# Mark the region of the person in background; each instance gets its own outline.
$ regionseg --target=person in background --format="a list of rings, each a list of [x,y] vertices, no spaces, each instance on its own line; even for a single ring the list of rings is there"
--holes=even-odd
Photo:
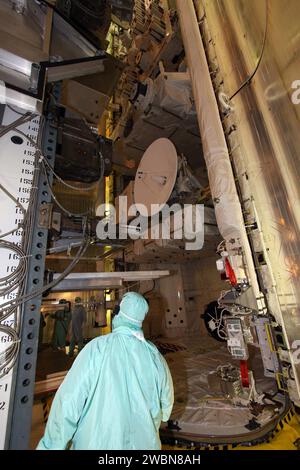
[[[71,337],[69,355],[71,358],[74,354],[75,346],[77,343],[79,352],[83,349],[84,345],[83,338],[83,325],[86,321],[86,311],[82,304],[82,301],[80,297],[75,297],[75,304],[74,308],[72,312],[71,333]]]
[[[64,349],[66,345],[66,338],[70,321],[71,319],[71,314],[70,309],[68,303],[65,299],[60,299],[58,304],[62,307],[53,314],[50,314],[50,317],[54,319],[55,321],[52,344],[53,349],[56,350]]]
[[[154,345],[145,339],[142,328],[143,321],[148,311],[148,305],[143,296],[135,292],[129,292],[124,295],[120,304],[120,309],[113,321],[113,332],[92,340],[77,357],[57,393],[53,402],[44,435],[36,449],[43,450],[61,450],[65,449],[78,450],[156,450],[161,448],[159,433],[161,421],[167,422],[171,414],[174,398],[172,378],[167,363]]]
[[[96,320],[97,306],[98,303],[96,298],[95,296],[91,296],[89,300],[88,306],[89,312],[93,313],[92,314],[93,322],[93,326],[94,328],[98,328],[100,326]]]

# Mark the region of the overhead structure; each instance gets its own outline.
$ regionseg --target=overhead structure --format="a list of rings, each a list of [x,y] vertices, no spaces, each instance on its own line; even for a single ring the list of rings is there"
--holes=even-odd
[[[45,97],[46,85],[56,81],[65,80],[65,86],[70,87],[69,80],[74,80],[77,88],[85,86],[85,92],[89,93],[88,100],[91,110],[95,110],[96,90],[99,103],[98,112],[103,111],[109,100],[108,96],[111,92],[111,86],[115,81],[113,76],[118,78],[123,68],[119,61],[108,55],[105,51],[105,44],[95,35],[89,34],[49,2],[30,0],[24,2],[5,0],[0,4],[0,13],[1,17],[0,32],[1,45],[0,52],[0,95],[1,101],[15,106],[19,106],[27,110],[42,112],[42,108]],[[81,106],[86,112],[86,103],[81,103],[79,98],[74,96],[74,83],[71,82],[73,97],[67,97],[65,103],[69,105],[68,100],[72,100],[72,106],[76,105],[79,112]],[[108,69],[110,73],[110,80],[105,76]],[[97,82],[105,83],[100,90]],[[99,98],[99,92],[104,96]],[[69,94],[67,88],[65,95]]]
[[[102,289],[109,288],[113,288],[117,289],[122,288],[124,282],[139,282],[158,279],[171,275],[167,269],[163,271],[137,271],[115,272],[76,273],[72,273],[67,276],[52,289],[53,292],[61,292]],[[54,280],[58,279],[60,275],[55,273]]]

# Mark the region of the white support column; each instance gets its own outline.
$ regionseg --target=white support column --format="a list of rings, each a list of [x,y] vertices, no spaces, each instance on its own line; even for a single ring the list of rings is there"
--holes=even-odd
[[[217,222],[220,233],[227,242],[231,239],[237,240],[244,250],[250,283],[257,298],[261,297],[249,243],[246,232],[240,203],[235,183],[227,146],[221,121],[207,61],[194,6],[193,0],[176,0],[177,11],[179,17],[182,37],[190,75],[200,131],[205,161],[207,167],[210,187],[214,203]]]

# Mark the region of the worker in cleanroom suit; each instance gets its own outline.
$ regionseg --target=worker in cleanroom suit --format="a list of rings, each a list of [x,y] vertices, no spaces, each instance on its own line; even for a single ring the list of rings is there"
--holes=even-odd
[[[142,323],[148,311],[148,303],[139,293],[129,292],[122,297],[119,314],[113,319],[113,333],[96,338],[87,345],[78,356],[59,389],[54,399],[44,436],[37,447],[44,450],[64,449],[71,440],[71,449],[118,450],[155,450],[161,448],[159,429],[161,422],[169,419],[173,404],[173,385],[169,369],[166,362],[153,344],[145,340],[142,328]]]
[[[82,301],[80,297],[75,297],[75,304],[74,308],[72,312],[71,329],[71,334],[72,334],[70,342],[69,356],[73,357],[74,353],[75,345],[78,344],[78,348],[79,352],[84,346],[83,339],[83,325],[86,320],[86,311],[82,304]]]
[[[71,314],[68,302],[64,299],[60,299],[59,303],[61,307],[53,314],[49,314],[51,318],[55,319],[55,322],[52,343],[53,350],[64,349],[66,345],[66,338],[71,318]]]

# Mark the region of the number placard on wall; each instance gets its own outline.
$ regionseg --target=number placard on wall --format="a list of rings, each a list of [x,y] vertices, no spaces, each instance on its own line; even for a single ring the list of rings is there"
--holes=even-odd
[[[0,154],[0,184],[10,192],[22,205],[26,210],[29,200],[32,186],[34,167],[34,158],[35,150],[33,145],[24,137],[13,130],[1,137]],[[0,236],[8,232],[18,225],[22,221],[24,216],[22,211],[7,194],[0,189]],[[5,443],[12,382],[13,370],[10,370],[0,381],[0,449],[4,449]],[[0,249],[0,278],[7,276],[17,268],[19,261],[18,255],[6,249]],[[39,117],[18,127],[18,128],[35,141],[37,138],[39,127]],[[20,117],[22,110],[16,109],[17,113],[11,108],[6,107],[3,116],[2,125],[10,124]],[[5,237],[4,240],[20,245],[22,238],[22,229],[17,229],[11,234]],[[0,332],[0,355],[5,351],[13,339],[3,332]],[[0,296],[0,305],[7,301],[16,297],[18,292],[14,291],[5,296]],[[14,327],[14,319],[12,315],[0,324]]]

